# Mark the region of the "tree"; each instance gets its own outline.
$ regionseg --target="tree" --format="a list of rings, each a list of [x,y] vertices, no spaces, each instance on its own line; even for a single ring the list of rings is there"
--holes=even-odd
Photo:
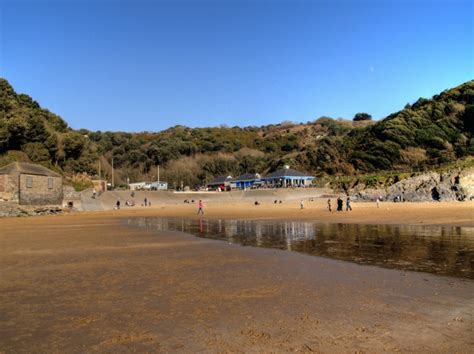
[[[63,149],[65,153],[67,159],[71,158],[72,159],[78,159],[82,152],[85,144],[84,137],[77,133],[68,133],[64,135],[63,144]]]
[[[44,143],[36,142],[30,142],[30,143],[23,144],[22,149],[28,156],[33,162],[49,162],[51,157],[50,156],[48,149],[42,144]]]
[[[23,115],[19,114],[7,120],[6,128],[8,136],[8,147],[11,149],[17,149],[27,140],[26,138],[28,130],[28,123],[26,118]]]
[[[354,115],[353,121],[363,121],[372,120],[372,116],[370,114],[361,112],[362,113],[358,113]]]
[[[470,104],[465,106],[465,110],[462,119],[464,123],[464,127],[467,132],[474,133],[474,104]]]

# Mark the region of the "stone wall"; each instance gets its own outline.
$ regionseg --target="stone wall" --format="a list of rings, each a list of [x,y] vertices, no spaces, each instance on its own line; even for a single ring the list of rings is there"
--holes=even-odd
[[[81,194],[80,192],[76,192],[74,188],[71,186],[66,186],[68,185],[64,186],[63,187],[63,205],[64,207],[73,208],[76,210],[82,210]]]
[[[63,198],[62,177],[37,176],[39,175],[20,174],[19,203],[25,205],[61,205]],[[27,182],[30,177],[32,182],[30,187]],[[48,179],[52,179],[52,185],[49,185]]]
[[[0,175],[0,200],[14,202],[18,202],[19,198],[18,193],[18,175]]]

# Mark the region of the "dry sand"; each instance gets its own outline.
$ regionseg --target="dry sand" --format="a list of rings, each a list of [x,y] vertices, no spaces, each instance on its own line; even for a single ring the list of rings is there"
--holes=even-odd
[[[387,224],[425,225],[474,226],[474,202],[449,202],[403,203],[381,202],[378,209],[376,203],[367,202],[357,203],[352,202],[353,212],[336,212],[336,200],[332,199],[332,212],[327,211],[327,203],[325,199],[316,199],[312,201],[304,200],[304,209],[300,210],[300,200],[285,201],[281,204],[265,203],[255,206],[253,201],[246,202],[205,203],[205,217],[209,218],[262,219],[309,219],[317,222],[334,223]],[[158,205],[150,207],[124,207],[120,210],[98,212],[105,217],[148,216],[181,217],[197,217],[197,204],[181,204]]]
[[[246,247],[198,238],[175,232],[161,233],[124,225],[124,217],[143,215],[182,216],[195,217],[195,205],[178,205],[60,216],[0,219],[0,352],[182,352],[286,352],[290,351],[317,352],[419,352],[468,353],[473,351],[474,282],[470,280],[385,269],[276,250]],[[318,221],[335,222],[472,225],[473,203],[382,204],[380,209],[371,204],[353,204],[354,212],[328,213],[321,202],[306,202],[307,208],[300,211],[298,202],[281,205],[210,204],[206,206],[206,216],[232,218],[306,218]]]

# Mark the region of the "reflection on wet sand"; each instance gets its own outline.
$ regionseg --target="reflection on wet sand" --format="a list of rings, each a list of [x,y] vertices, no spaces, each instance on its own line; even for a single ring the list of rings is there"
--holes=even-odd
[[[364,225],[356,224],[323,224],[304,221],[242,220],[216,220],[141,217],[128,219],[128,224],[155,229],[159,231],[180,231],[204,238],[223,240],[247,246],[283,249],[359,263],[408,270],[413,270],[474,279],[474,228],[464,227],[426,226]]]

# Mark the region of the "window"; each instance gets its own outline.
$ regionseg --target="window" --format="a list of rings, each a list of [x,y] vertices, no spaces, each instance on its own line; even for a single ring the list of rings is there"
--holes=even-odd
[[[48,180],[48,189],[53,189],[53,178],[49,177]]]
[[[32,188],[33,186],[33,177],[31,176],[27,176],[26,179],[26,187],[28,188]]]

